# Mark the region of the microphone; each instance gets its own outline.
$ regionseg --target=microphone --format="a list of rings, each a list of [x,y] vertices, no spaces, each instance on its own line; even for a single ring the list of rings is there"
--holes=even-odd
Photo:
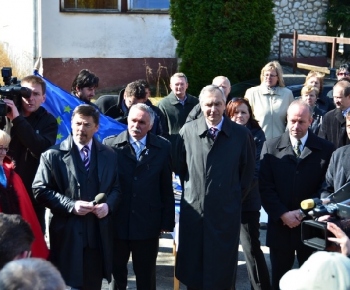
[[[92,201],[93,206],[94,205],[99,204],[106,202],[107,198],[106,194],[104,193],[100,193],[96,195],[94,201]]]

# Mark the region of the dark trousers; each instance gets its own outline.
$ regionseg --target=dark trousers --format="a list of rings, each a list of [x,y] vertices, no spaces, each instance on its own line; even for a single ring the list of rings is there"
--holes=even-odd
[[[260,216],[260,211],[244,211],[241,215],[240,241],[242,246],[245,257],[246,263],[247,268],[252,290],[270,290],[271,288],[269,272],[261,246],[259,238],[260,234],[259,230],[260,226],[259,220]]]
[[[272,285],[274,290],[279,290],[279,282],[283,275],[292,268],[294,263],[295,257],[295,252],[296,250],[299,267],[309,258],[312,253],[315,250],[311,248],[304,245],[301,245],[299,249],[295,250],[296,249],[283,249],[270,247],[270,257],[272,272]]]
[[[75,285],[70,285],[72,290],[101,290],[103,277],[103,265],[102,254],[99,249],[93,249],[86,247],[83,253],[83,285],[82,287]]]
[[[113,264],[113,280],[109,288],[111,290],[125,290],[127,287],[127,278],[128,272],[127,265],[131,251],[132,255],[133,268],[136,278],[137,290],[156,290],[156,259],[158,254],[159,244],[159,238],[158,238],[143,240],[126,240],[114,239]]]
[[[46,208],[44,206],[36,204],[33,204],[33,207],[35,212],[40,225],[43,233],[44,236],[45,234],[46,227],[45,220],[45,212]]]

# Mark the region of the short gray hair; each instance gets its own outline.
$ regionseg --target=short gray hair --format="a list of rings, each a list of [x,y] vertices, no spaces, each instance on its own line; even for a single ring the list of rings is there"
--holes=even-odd
[[[66,286],[64,281],[60,273],[55,266],[48,261],[43,259],[35,258],[28,258],[26,259],[20,259],[12,261],[6,264],[0,272],[0,290],[18,290],[16,289],[29,290],[33,289],[40,290],[65,290]]]
[[[170,82],[171,82],[173,78],[177,77],[180,78],[181,77],[185,79],[186,83],[188,83],[188,80],[185,74],[181,72],[177,72],[179,73],[176,73],[171,77]]]
[[[153,111],[151,107],[143,103],[138,103],[133,105],[132,105],[130,109],[129,114],[130,116],[130,112],[134,107],[134,109],[138,109],[140,110],[148,113],[150,117],[150,124],[153,125],[156,116],[154,111]]]
[[[203,101],[203,95],[207,92],[211,93],[215,93],[219,91],[225,104],[226,104],[226,97],[222,88],[216,85],[206,85],[201,91],[199,97],[199,101],[201,105]]]

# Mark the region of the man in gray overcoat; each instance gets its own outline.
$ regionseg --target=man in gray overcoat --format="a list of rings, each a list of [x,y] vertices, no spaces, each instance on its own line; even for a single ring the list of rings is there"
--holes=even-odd
[[[40,164],[33,183],[33,192],[38,202],[46,207],[50,208],[53,215],[50,225],[50,261],[59,269],[69,289],[79,289],[100,290],[103,277],[111,282],[112,258],[112,224],[111,215],[120,201],[121,197],[117,167],[117,154],[110,148],[100,143],[93,136],[99,129],[99,112],[92,106],[85,104],[75,108],[72,117],[72,134],[60,144],[52,147],[41,155]],[[106,200],[101,199],[98,204],[92,202],[99,193],[105,193]]]
[[[200,102],[203,116],[184,125],[180,132],[178,143],[178,151],[179,165],[177,170],[184,184],[184,191],[182,196],[179,226],[179,241],[176,265],[176,277],[190,289],[231,289],[233,277],[237,263],[242,197],[251,184],[253,178],[255,165],[255,146],[251,135],[248,129],[233,122],[224,115],[226,100],[223,90],[213,84],[203,88],[200,94]]]

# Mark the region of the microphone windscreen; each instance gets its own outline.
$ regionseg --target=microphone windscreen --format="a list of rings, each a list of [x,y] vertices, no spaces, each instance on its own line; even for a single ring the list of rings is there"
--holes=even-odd
[[[305,199],[307,200],[303,200],[301,203],[301,208],[304,210],[313,209],[315,206],[315,201],[312,199]]]
[[[101,193],[97,194],[93,203],[96,204],[104,203],[105,202],[107,198],[105,193]]]

